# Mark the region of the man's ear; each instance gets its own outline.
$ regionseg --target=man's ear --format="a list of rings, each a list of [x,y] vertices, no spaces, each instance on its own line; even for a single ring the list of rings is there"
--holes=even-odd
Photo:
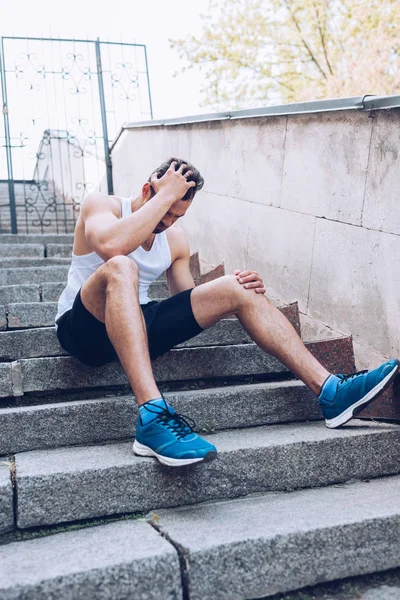
[[[147,202],[154,194],[153,188],[149,182],[147,182],[143,185],[142,190],[142,197],[145,202]]]

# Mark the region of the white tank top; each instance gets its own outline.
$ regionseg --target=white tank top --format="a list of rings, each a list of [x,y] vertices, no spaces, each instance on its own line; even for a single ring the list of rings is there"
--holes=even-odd
[[[136,263],[139,270],[139,300],[140,304],[146,304],[150,301],[148,295],[149,286],[165,271],[171,266],[171,255],[166,233],[164,230],[163,232],[156,234],[151,250],[147,251],[141,246],[127,256],[131,257]],[[58,312],[54,321],[56,321],[67,311],[71,308],[78,292],[87,279],[105,262],[95,251],[88,254],[79,256],[72,253],[72,260],[68,275],[67,285],[60,297],[58,303]],[[121,219],[132,213],[131,202],[130,198],[122,198],[122,210]]]

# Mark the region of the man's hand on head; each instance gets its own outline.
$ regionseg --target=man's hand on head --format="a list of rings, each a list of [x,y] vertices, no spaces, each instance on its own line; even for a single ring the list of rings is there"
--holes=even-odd
[[[259,294],[266,294],[266,289],[262,279],[257,272],[249,270],[244,271],[236,270],[235,269],[234,274],[241,285],[247,289],[252,290]]]
[[[188,182],[187,179],[193,172],[187,169],[187,164],[182,164],[176,171],[176,162],[172,162],[169,168],[161,178],[158,178],[157,173],[153,174],[150,180],[150,182],[156,194],[162,193],[170,197],[172,203],[183,198],[189,189],[197,184],[193,181]]]

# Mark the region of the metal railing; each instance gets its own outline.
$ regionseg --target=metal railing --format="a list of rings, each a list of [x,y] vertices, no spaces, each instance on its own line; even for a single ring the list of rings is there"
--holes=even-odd
[[[76,212],[85,195],[93,189],[100,189],[109,193],[113,192],[110,145],[122,122],[133,119],[153,119],[146,47],[140,44],[96,40],[8,37],[0,37],[0,69],[3,121],[0,126],[0,181],[9,198],[8,207],[4,206],[5,193],[3,188],[0,219],[0,231],[12,232],[36,230],[68,232],[75,220],[70,216],[63,221],[62,214],[69,215],[71,210],[58,210],[58,204],[68,201]],[[41,167],[41,160],[47,167]]]

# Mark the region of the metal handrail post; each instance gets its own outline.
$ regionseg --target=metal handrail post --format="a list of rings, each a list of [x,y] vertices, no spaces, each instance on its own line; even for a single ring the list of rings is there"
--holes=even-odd
[[[98,75],[98,82],[100,103],[102,124],[104,144],[104,149],[106,165],[108,194],[113,195],[112,165],[111,160],[111,154],[109,144],[106,109],[104,89],[102,65],[101,60],[101,55],[100,40],[98,37],[95,42],[96,54],[96,59]]]
[[[147,79],[148,94],[149,98],[150,114],[150,118],[153,119],[153,111],[151,93],[150,82],[150,78],[148,66],[147,50],[145,45],[144,48],[144,52],[146,69]]]
[[[2,36],[1,38],[0,51],[0,67],[2,96],[2,109],[4,120],[6,151],[7,162],[8,184],[10,207],[11,229],[13,234],[18,234],[16,207],[15,196],[12,161],[11,140],[9,122],[8,101],[7,96],[6,75],[5,62],[4,41]]]

